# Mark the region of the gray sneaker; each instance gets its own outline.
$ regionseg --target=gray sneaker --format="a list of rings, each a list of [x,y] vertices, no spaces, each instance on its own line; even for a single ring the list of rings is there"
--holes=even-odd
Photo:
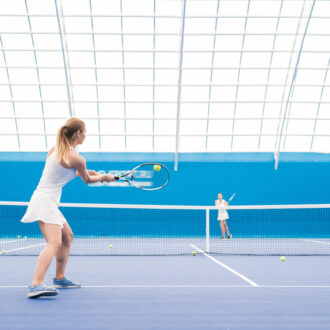
[[[38,298],[44,296],[57,296],[58,294],[58,290],[55,288],[51,286],[46,286],[46,285],[42,283],[43,284],[39,284],[33,287],[31,286],[28,287],[28,291],[27,296],[29,298]]]
[[[70,280],[65,277],[64,278],[60,280],[56,280],[56,278],[53,278],[53,287],[56,288],[80,288],[82,284],[74,282]]]

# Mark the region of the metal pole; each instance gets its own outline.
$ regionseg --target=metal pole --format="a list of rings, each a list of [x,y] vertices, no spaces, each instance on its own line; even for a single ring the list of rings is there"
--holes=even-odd
[[[55,0],[55,5],[58,24],[61,43],[63,60],[64,64],[64,67],[66,82],[68,100],[69,112],[71,117],[74,117],[75,113],[74,109],[73,108],[73,97],[71,87],[72,86],[70,76],[69,69],[69,60],[67,56],[67,46],[65,38],[65,29],[63,15],[62,5],[61,0]]]
[[[183,53],[184,35],[185,20],[186,4],[186,0],[183,1],[182,16],[181,37],[180,55],[179,68],[178,86],[177,107],[176,129],[176,139],[175,160],[175,164],[174,168],[176,172],[178,169],[178,153],[179,149],[180,131],[180,121],[181,99],[181,91],[182,69]]]
[[[207,208],[206,211],[206,251],[207,253],[210,252],[210,235],[209,218],[209,208]]]
[[[314,0],[312,5],[308,19],[302,40],[297,58],[297,60],[294,71],[288,95],[283,118],[279,137],[279,140],[274,153],[275,163],[275,170],[277,170],[280,156],[280,149],[283,132],[283,130],[286,118],[288,107],[290,103],[289,101],[291,97],[294,84],[294,83],[296,79],[297,71],[300,60],[300,58],[306,34],[312,14],[316,0]]]

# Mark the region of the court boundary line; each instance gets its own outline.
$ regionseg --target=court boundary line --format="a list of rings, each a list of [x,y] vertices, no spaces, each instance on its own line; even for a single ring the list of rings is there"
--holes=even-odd
[[[42,243],[40,244],[36,244],[22,247],[8,250],[2,250],[5,251],[5,254],[15,251],[17,251],[31,248],[36,247],[42,246],[46,245],[46,243]]]
[[[264,288],[269,289],[275,288],[282,289],[330,289],[330,285],[260,285],[256,286],[248,285],[86,285],[81,288],[92,289],[103,289],[110,288],[134,289],[169,289],[214,289],[218,288],[225,289],[227,288],[232,289],[238,288],[239,289],[245,289],[243,288],[253,289],[255,288],[260,289]],[[28,285],[22,286],[24,285],[9,285],[7,286],[0,286],[0,290],[2,289],[19,288],[28,288]]]
[[[320,244],[330,245],[330,242],[328,241],[322,241],[315,239],[301,239],[303,238],[299,239],[299,240],[312,243],[314,242]]]
[[[244,275],[240,273],[228,266],[211,256],[207,253],[199,248],[193,244],[190,244],[191,248],[192,247],[217,264],[229,271],[235,275],[239,277],[251,285],[255,287],[259,287],[259,285],[253,281],[248,278]]]
[[[6,244],[9,243],[7,244],[12,243],[22,240],[20,239],[14,239],[16,240],[2,241],[0,239],[0,244]]]

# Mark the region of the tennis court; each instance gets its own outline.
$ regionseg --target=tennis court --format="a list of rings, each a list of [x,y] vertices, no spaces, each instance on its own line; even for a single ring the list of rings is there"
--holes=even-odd
[[[330,320],[329,313],[330,268],[328,264],[330,249],[329,205],[269,206],[231,206],[232,231],[236,234],[231,240],[220,240],[216,207],[180,206],[162,206],[87,204],[63,204],[61,211],[69,218],[76,237],[71,250],[69,277],[79,278],[83,285],[82,289],[62,290],[57,298],[42,298],[38,301],[25,299],[26,281],[33,271],[35,258],[44,247],[45,243],[36,225],[27,226],[18,222],[27,207],[27,203],[8,203],[1,204],[1,218],[5,225],[0,241],[1,253],[1,279],[0,294],[6,302],[1,311],[3,328],[63,328],[102,329],[162,329],[203,329],[207,328],[228,329],[279,329],[283,328],[310,329],[327,329]],[[53,307],[61,317],[49,325]],[[53,264],[45,281],[51,282],[51,275],[54,271]],[[271,225],[277,219],[277,232]],[[309,221],[313,221],[313,226],[306,230]],[[287,257],[283,263],[279,258],[283,255]]]
[[[211,260],[206,256],[128,257],[76,257],[70,259],[69,276],[80,279],[84,288],[77,290],[62,290],[59,296],[55,298],[32,300],[25,299],[26,281],[33,271],[35,257],[8,257],[0,259],[1,269],[1,280],[0,295],[3,302],[1,312],[2,328],[7,329],[12,328],[51,329],[60,328],[99,329],[199,329],[211,328],[222,329],[327,329],[329,322],[329,292],[330,288],[328,258],[320,257],[288,257],[285,263],[281,263],[278,257],[222,257],[216,256]]]
[[[330,324],[330,52],[330,0],[105,0],[11,0],[0,3],[0,329],[202,329],[330,329]]]

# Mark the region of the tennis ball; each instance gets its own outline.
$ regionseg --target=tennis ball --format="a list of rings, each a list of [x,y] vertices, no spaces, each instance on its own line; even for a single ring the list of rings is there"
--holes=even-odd
[[[18,235],[17,238],[20,238],[22,236]]]
[[[112,246],[113,245],[109,244],[109,248],[112,248]]]
[[[157,172],[161,170],[161,166],[159,165],[154,165],[154,167],[153,167],[156,172],[157,170]]]
[[[2,254],[6,254],[8,252],[6,250],[2,250]]]
[[[194,252],[193,250],[192,255],[195,256],[196,254],[195,250]]]
[[[27,239],[27,236],[25,236],[24,239]]]
[[[287,259],[283,256],[281,256],[280,260],[283,262]]]

